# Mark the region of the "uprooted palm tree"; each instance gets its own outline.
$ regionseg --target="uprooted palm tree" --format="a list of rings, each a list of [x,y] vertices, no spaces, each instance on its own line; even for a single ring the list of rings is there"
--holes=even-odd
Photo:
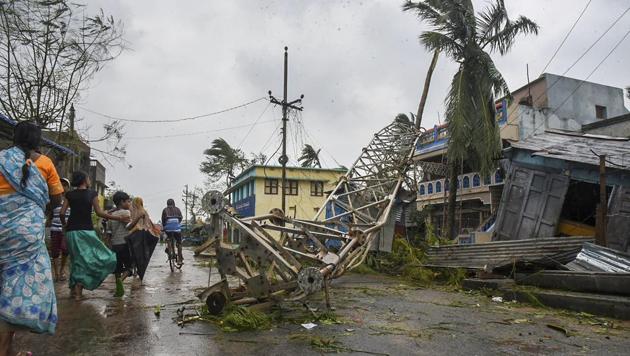
[[[200,171],[208,176],[211,181],[217,181],[225,177],[227,187],[229,187],[233,178],[245,168],[249,165],[249,161],[241,150],[230,146],[223,138],[218,138],[212,141],[212,146],[204,151],[205,159],[201,164]]]
[[[447,233],[450,238],[455,238],[455,211],[457,188],[457,176],[463,161],[471,168],[485,174],[490,174],[496,167],[496,160],[500,153],[500,139],[495,117],[494,98],[510,94],[507,84],[489,54],[497,52],[501,55],[505,55],[513,45],[517,34],[538,34],[538,26],[528,18],[521,16],[515,21],[509,19],[503,0],[496,0],[480,13],[476,14],[471,0],[427,0],[416,3],[410,2],[404,5],[413,10],[434,29],[421,34],[420,39],[426,49],[433,52],[440,51],[459,65],[446,98],[446,119],[450,136],[447,156],[450,176]]]
[[[321,163],[319,157],[320,149],[315,150],[315,148],[309,144],[305,144],[302,150],[301,156],[298,159],[302,167],[314,167],[321,168]]]

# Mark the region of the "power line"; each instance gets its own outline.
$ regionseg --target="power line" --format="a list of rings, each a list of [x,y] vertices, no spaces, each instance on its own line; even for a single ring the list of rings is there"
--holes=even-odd
[[[274,130],[270,136],[262,147],[260,151],[262,152],[260,153],[264,153],[272,139],[277,133],[280,129],[282,125],[282,122],[279,122],[279,123]]]
[[[269,102],[262,112],[257,118],[251,126],[246,134],[239,144],[238,147],[239,151],[241,147],[250,134],[251,132],[258,122],[266,112],[271,105]]]
[[[203,135],[209,133],[224,131],[241,128],[249,127],[257,123],[250,123],[247,124],[217,129],[198,132],[188,133],[169,135],[147,136],[134,137],[130,137],[127,139],[140,140],[146,139],[167,138],[190,136]],[[269,120],[265,121],[258,122],[258,124],[268,123],[277,121],[275,120]]]
[[[321,145],[317,139],[315,139],[314,135],[311,135],[306,127],[306,126],[303,121],[303,119],[301,123],[307,138],[309,139],[325,152],[339,167],[343,166],[342,164],[338,162],[335,158],[325,147]]]
[[[205,114],[190,117],[186,117],[177,119],[165,120],[143,120],[129,119],[123,118],[101,113],[81,106],[79,108],[90,113],[107,118],[113,120],[121,121],[125,122],[146,123],[166,123],[187,121],[213,116],[234,110],[250,105],[263,100],[268,100],[265,96],[239,105],[238,105],[217,111]]]
[[[545,72],[545,71],[549,65],[553,60],[559,51],[565,43],[567,39],[575,27],[586,11],[590,4],[592,0],[589,0],[588,2],[582,11],[569,30],[553,54],[541,72],[541,74]]]
[[[552,88],[560,81],[561,77],[565,75],[597,44],[625,15],[630,10],[629,6],[620,16],[616,18],[614,22],[583,52],[560,76],[539,95],[531,101],[532,105],[539,99],[545,95]],[[509,122],[510,117],[518,107],[517,104],[507,115],[507,121]],[[508,123],[499,130],[500,132],[509,126],[511,126]]]
[[[576,61],[563,73],[563,75],[565,74],[577,64],[595,45],[614,27],[625,15],[629,10],[630,12],[630,7],[629,7],[602,33],[599,37],[598,37]]]
[[[586,78],[579,83],[576,87],[560,104],[557,108],[553,110],[552,114],[555,114],[558,109],[563,106],[566,101],[580,88],[582,84],[592,76],[599,68],[619,46],[627,37],[630,33],[629,29],[624,35],[615,45],[608,53],[596,66],[589,74]]]
[[[595,67],[587,76],[586,78],[582,80],[562,102],[552,111],[552,115],[556,113],[566,102],[570,98],[575,94],[575,93],[599,68],[610,56],[630,34],[630,29],[624,35],[607,54]],[[543,120],[539,125],[535,127],[532,131],[526,138],[531,137],[540,127],[546,123],[546,120]]]

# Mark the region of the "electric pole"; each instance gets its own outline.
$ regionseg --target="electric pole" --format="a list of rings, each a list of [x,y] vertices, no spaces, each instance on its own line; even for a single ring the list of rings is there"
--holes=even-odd
[[[286,145],[287,125],[288,117],[287,119],[288,108],[303,111],[303,108],[294,104],[300,104],[305,95],[301,95],[299,99],[289,102],[287,98],[288,84],[288,47],[285,46],[284,59],[284,87],[283,100],[281,101],[272,96],[271,90],[268,92],[271,103],[282,106],[282,113],[283,115],[282,119],[283,123],[282,128],[282,154],[279,159],[279,162],[282,166],[281,193],[281,198],[282,202],[281,206],[282,212],[286,215],[285,205],[286,173],[286,165],[288,162],[288,157],[286,153]]]

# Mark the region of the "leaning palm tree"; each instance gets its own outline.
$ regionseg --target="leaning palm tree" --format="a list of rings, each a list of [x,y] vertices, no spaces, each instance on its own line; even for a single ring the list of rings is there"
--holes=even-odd
[[[201,172],[206,174],[210,180],[217,181],[225,177],[227,187],[229,187],[232,179],[243,169],[249,165],[250,163],[241,150],[230,146],[229,143],[222,138],[218,138],[213,140],[210,148],[204,150],[205,160],[201,163],[200,170]]]
[[[471,0],[426,0],[415,3],[407,1],[405,8],[412,9],[433,28],[421,34],[420,39],[427,50],[432,52],[439,51],[458,63],[458,69],[452,80],[450,89],[445,100],[446,108],[446,119],[450,136],[447,156],[450,177],[447,233],[450,238],[455,238],[455,211],[457,188],[457,176],[464,161],[471,168],[485,174],[491,173],[496,167],[496,160],[500,153],[500,139],[495,117],[494,98],[510,94],[507,84],[489,54],[497,52],[501,55],[505,55],[513,45],[517,34],[538,34],[538,26],[528,18],[521,16],[514,21],[509,19],[503,0],[496,0],[480,13],[476,14]]]
[[[314,167],[321,168],[321,163],[319,158],[319,154],[321,149],[316,150],[309,144],[305,144],[302,150],[301,156],[298,159],[302,167]]]

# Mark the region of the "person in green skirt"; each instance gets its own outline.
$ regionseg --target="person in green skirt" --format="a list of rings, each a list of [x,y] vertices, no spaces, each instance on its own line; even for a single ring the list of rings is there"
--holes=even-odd
[[[92,221],[92,211],[102,218],[124,222],[129,222],[129,217],[112,215],[104,212],[98,201],[98,195],[96,191],[89,189],[91,183],[87,174],[81,171],[77,171],[72,174],[71,184],[75,189],[67,193],[60,215],[62,222],[66,229],[66,235],[68,251],[71,259],[69,286],[72,294],[77,301],[82,299],[83,289],[93,290],[100,286],[104,279],[115,270],[117,263],[116,255],[100,240],[94,229]],[[69,219],[65,222],[65,213],[68,208],[71,208]]]

